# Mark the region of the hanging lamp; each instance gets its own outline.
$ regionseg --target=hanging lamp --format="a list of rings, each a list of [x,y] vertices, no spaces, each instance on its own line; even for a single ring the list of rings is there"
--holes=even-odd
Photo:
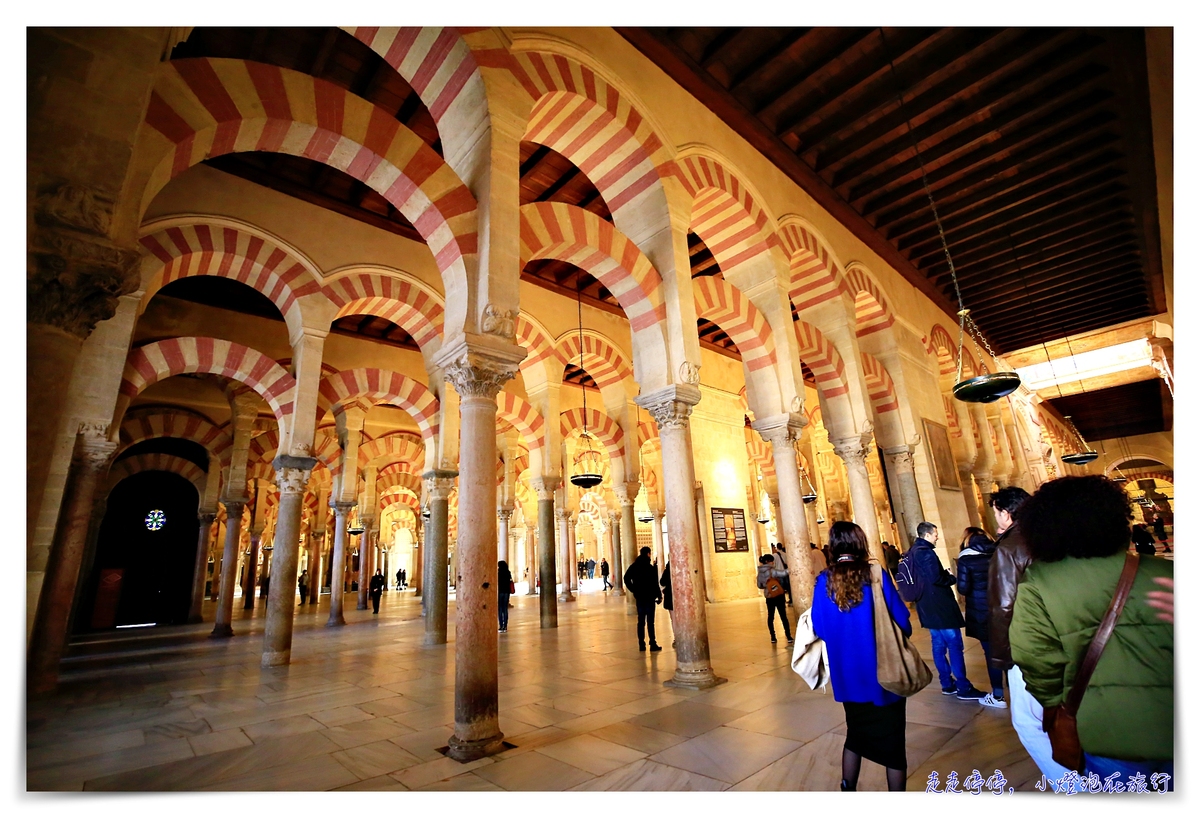
[[[1071,416],[1064,416],[1074,435],[1080,450],[1076,452],[1067,453],[1062,456],[1063,462],[1073,465],[1085,465],[1094,461],[1099,457],[1099,453],[1089,448],[1086,442],[1071,419]]]
[[[585,448],[574,460],[575,472],[568,478],[572,484],[585,490],[599,486],[603,479],[600,456],[593,446],[593,437],[587,428],[587,387],[581,384],[581,390],[583,394],[583,428],[579,436]],[[584,353],[581,296],[582,288],[581,283],[577,291],[577,304],[580,370],[584,372]]]
[[[969,336],[980,353],[980,341],[994,364],[996,371],[1000,369],[998,359],[980,330],[971,317],[964,303],[949,247],[928,180],[927,174],[912,127],[904,106],[900,82],[892,58],[887,52],[886,38],[882,26],[879,31],[891,73],[896,86],[896,96],[899,107],[904,116],[907,130],[921,174],[921,179],[947,262],[958,306],[959,332],[957,355],[957,379],[952,391],[955,398],[967,403],[991,403],[1014,392],[1022,384],[1018,373],[1007,371],[988,372],[963,380],[964,347],[965,339]]]
[[[810,504],[816,501],[818,497],[816,489],[803,466],[799,467],[803,482],[808,482],[808,490],[802,495],[802,499],[805,504]]]
[[[651,523],[654,517],[648,503],[648,492],[639,491],[638,498],[635,502],[635,516],[638,521],[644,523]],[[645,471],[645,464],[641,457],[640,445],[638,450],[639,460],[639,481],[642,486],[646,486]],[[637,431],[640,427],[640,407],[636,407],[634,440],[637,440]]]

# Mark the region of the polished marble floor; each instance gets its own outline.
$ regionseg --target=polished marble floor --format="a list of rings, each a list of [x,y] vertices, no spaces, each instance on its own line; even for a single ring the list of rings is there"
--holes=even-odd
[[[27,705],[27,789],[151,791],[186,790],[837,790],[845,728],[842,707],[827,693],[813,692],[789,669],[790,648],[769,642],[761,599],[713,604],[708,609],[713,665],[729,683],[702,692],[665,688],[674,666],[668,617],[659,612],[660,653],[640,653],[624,601],[591,589],[571,603],[559,603],[559,629],[540,630],[536,597],[515,596],[508,634],[499,635],[501,728],[514,749],[464,765],[440,754],[453,730],[453,601],[450,645],[422,648],[419,601],[409,592],[387,592],[380,615],[355,610],[351,595],[344,629],[326,629],[327,597],[316,612],[306,605],[298,615],[291,666],[260,670],[262,611],[236,620],[234,640],[210,640],[212,605],[206,606],[207,624],[122,631],[75,641],[65,662],[59,693]],[[1039,775],[1010,727],[1007,712],[941,695],[936,681],[908,704],[909,789],[923,790],[930,772],[991,775],[998,768],[1016,790],[1031,790]],[[967,639],[968,674],[977,687],[987,686],[979,643]],[[864,761],[859,790],[885,790],[883,768]],[[929,658],[927,632],[917,630],[917,643]]]

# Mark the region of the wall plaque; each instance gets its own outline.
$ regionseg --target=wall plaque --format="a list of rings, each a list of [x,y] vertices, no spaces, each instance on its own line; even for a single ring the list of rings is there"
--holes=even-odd
[[[743,508],[722,508],[712,507],[711,512],[712,518],[714,550],[718,552],[726,552],[749,551],[749,545]]]

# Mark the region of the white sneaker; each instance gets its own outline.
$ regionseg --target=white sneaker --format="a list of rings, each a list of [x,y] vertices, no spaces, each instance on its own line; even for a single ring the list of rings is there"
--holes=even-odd
[[[989,693],[978,700],[980,704],[984,706],[1004,709],[1008,707],[1006,701],[1002,698],[996,698],[993,694]]]

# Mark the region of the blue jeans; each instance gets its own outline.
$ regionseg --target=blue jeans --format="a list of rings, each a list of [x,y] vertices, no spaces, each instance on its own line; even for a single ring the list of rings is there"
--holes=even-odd
[[[1003,672],[991,666],[990,642],[986,640],[979,640],[985,656],[985,662],[987,662],[988,673],[993,695],[997,698],[1003,698]]]
[[[498,611],[499,629],[507,629],[509,615],[509,605],[510,593],[502,593],[498,595]]]
[[[966,675],[961,630],[957,628],[951,629],[930,629],[933,656],[942,689],[954,687],[958,693],[964,693],[972,687]]]

